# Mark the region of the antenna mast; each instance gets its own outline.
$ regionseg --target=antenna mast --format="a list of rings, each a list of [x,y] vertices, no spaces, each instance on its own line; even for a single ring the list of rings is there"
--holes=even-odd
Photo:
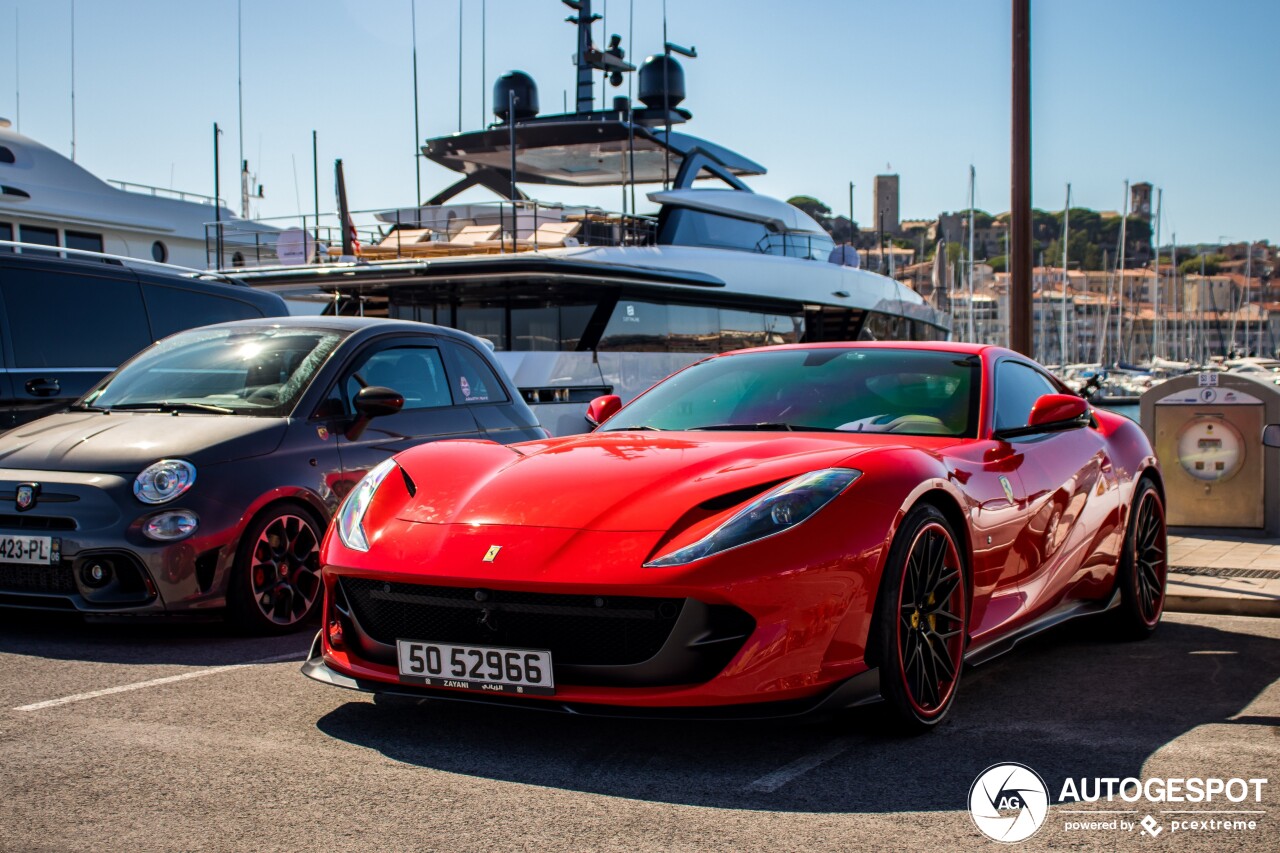
[[[415,203],[420,206],[422,201],[421,178],[421,153],[420,149],[421,141],[419,121],[419,83],[417,59],[416,29],[416,0],[410,0],[411,10],[413,90],[414,102],[414,152],[416,187]]]
[[[75,163],[76,155],[76,121],[75,98],[75,0],[71,0],[71,20],[70,24],[71,54],[71,159]]]

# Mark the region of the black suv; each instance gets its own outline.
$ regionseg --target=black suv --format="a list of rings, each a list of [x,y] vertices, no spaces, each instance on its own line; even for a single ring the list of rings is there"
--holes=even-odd
[[[133,354],[170,334],[197,326],[234,320],[288,315],[287,305],[278,295],[257,291],[221,275],[197,273],[159,265],[71,251],[25,248],[20,254],[0,246],[0,432],[66,407]]]

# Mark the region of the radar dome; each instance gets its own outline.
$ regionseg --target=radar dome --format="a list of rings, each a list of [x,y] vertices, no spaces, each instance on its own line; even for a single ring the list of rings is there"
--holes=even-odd
[[[519,121],[533,118],[538,114],[539,104],[536,84],[531,76],[521,71],[508,71],[500,76],[495,83],[493,91],[494,113],[501,121]],[[509,108],[509,93],[514,94],[515,98],[514,117],[508,116]]]
[[[650,109],[673,109],[683,101],[686,94],[683,68],[677,60],[666,54],[651,55],[643,62],[638,72],[638,99]]]

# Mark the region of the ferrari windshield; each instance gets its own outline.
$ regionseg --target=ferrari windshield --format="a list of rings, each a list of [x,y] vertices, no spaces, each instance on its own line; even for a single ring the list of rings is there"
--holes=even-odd
[[[346,333],[312,329],[259,327],[195,329],[167,338],[133,359],[77,404],[84,409],[176,411],[263,416],[286,416]]]
[[[709,359],[678,373],[633,402],[604,426],[605,431],[644,429],[671,430],[778,430],[870,432],[967,437],[976,435],[980,360],[975,356],[938,351],[879,348],[820,348],[752,352]]]

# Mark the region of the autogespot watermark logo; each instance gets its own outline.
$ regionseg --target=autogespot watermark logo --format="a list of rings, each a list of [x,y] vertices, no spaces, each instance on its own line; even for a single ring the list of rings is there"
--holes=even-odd
[[[1187,832],[1219,834],[1250,833],[1259,830],[1267,814],[1262,806],[1267,778],[1174,777],[1166,778],[1101,777],[1076,779],[1069,777],[1064,780],[1056,801],[1062,830],[1069,833],[1125,833],[1156,839],[1168,830],[1167,838]],[[1021,842],[1033,836],[1047,820],[1051,798],[1042,776],[1025,765],[1010,762],[993,765],[980,774],[969,789],[969,809],[976,827],[991,839],[1007,843]]]
[[[969,808],[973,821],[979,830],[996,841],[1014,843],[1022,841],[1032,836],[1041,827],[1048,813],[1049,801],[1048,789],[1042,778],[1031,768],[1015,763],[1002,763],[989,767],[975,779],[969,794]]]

